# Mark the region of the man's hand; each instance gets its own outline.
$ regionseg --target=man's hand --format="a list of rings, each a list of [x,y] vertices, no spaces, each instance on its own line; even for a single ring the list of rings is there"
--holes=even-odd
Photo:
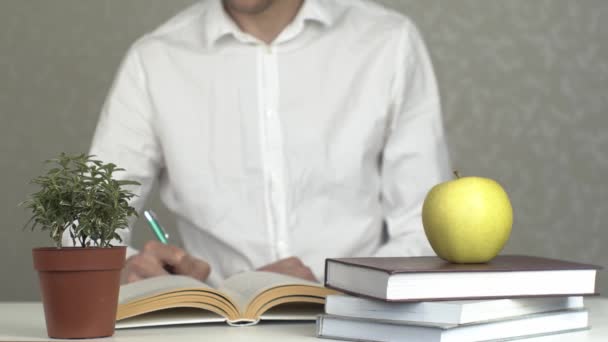
[[[157,276],[170,274],[170,273],[189,276],[202,281],[206,280],[210,273],[210,266],[205,262],[195,258],[188,254],[181,248],[171,245],[166,245],[156,241],[149,241],[145,245],[141,252],[128,258],[122,276],[122,283],[131,283],[143,279]]]
[[[278,273],[296,277],[315,282],[317,282],[317,280],[310,269],[310,268],[303,264],[299,258],[295,257],[288,257],[290,258],[283,259],[271,264],[262,267],[257,270]]]

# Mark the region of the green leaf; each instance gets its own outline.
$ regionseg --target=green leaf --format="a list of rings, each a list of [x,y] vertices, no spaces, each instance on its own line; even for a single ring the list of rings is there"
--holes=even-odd
[[[130,185],[136,185],[138,186],[142,184],[136,181],[122,180],[120,180],[116,182],[119,186]]]

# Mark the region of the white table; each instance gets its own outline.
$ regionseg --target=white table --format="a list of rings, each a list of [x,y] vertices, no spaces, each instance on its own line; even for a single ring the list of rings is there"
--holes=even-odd
[[[315,338],[315,323],[280,323],[272,322],[250,327],[230,327],[224,324],[219,324],[122,330],[118,330],[113,337],[96,341],[116,342],[195,341],[245,341],[249,342],[264,341],[325,341]],[[42,307],[40,303],[0,303],[0,341],[49,341],[46,332]],[[592,330],[531,339],[527,339],[528,342],[580,342],[603,342],[608,341],[608,298],[594,298],[586,300],[586,304],[590,311]]]

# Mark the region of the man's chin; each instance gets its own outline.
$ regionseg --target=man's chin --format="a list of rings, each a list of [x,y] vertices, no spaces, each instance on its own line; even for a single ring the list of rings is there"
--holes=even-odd
[[[245,14],[250,15],[256,15],[264,12],[273,4],[275,0],[223,0],[224,4],[226,8],[233,12]]]

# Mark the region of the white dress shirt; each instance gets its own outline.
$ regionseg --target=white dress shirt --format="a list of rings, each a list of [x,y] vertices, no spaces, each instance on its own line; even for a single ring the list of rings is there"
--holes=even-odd
[[[132,205],[140,211],[152,185],[158,180],[163,202],[177,216],[177,225],[187,252],[210,263],[212,272],[208,282],[214,285],[232,274],[256,268],[290,256],[298,256],[321,281],[326,257],[367,256],[405,256],[433,254],[422,229],[421,210],[423,199],[432,186],[449,178],[450,171],[435,76],[424,43],[412,22],[399,13],[365,0],[306,0],[292,23],[269,46],[240,30],[223,9],[220,0],[207,0],[194,5],[135,43],[124,60],[101,115],[90,153],[128,170],[119,176],[141,182]]]

